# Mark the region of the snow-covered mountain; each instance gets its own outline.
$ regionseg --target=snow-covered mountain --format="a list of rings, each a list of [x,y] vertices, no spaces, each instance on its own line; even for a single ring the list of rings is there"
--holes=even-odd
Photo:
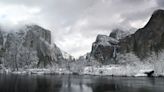
[[[64,51],[61,51],[62,53],[63,58],[68,61],[75,61],[75,58],[71,55],[68,53]]]
[[[131,30],[123,30],[116,28],[118,29],[114,29],[110,34],[109,37],[115,38],[115,39],[119,40],[124,38],[129,35],[133,33],[133,32],[134,30],[135,31],[135,29],[131,29],[133,30],[132,32]]]
[[[91,58],[95,58],[95,60],[104,64],[115,63],[115,60],[117,56],[117,48],[119,47],[118,44],[120,42],[119,40],[124,38],[129,35],[130,35],[130,32],[126,31],[123,31],[119,29],[115,29],[117,30],[113,30],[110,34],[109,36],[105,35],[98,35],[95,42],[92,45],[92,50],[90,54]]]
[[[37,25],[27,25],[18,30],[13,32],[5,32],[5,30],[0,30],[0,62],[4,67],[14,71],[22,69],[35,68],[39,68],[52,67],[61,62],[63,62],[67,60],[67,58],[65,59],[62,52],[55,44],[51,43],[51,32]]]
[[[91,52],[90,52],[76,60],[72,56],[65,52],[59,49],[56,45],[51,43],[51,32],[37,25],[27,25],[15,32],[10,32],[8,33],[1,29],[0,32],[0,72],[4,70],[9,70],[14,71],[25,70],[26,73],[68,73],[81,74],[104,75],[129,76],[146,76],[153,72],[157,76],[161,75],[164,76],[164,34],[164,10],[156,10],[153,14],[148,23],[142,28],[137,30],[136,32],[132,33],[128,31],[124,31],[120,29],[116,29],[109,34],[111,35],[98,35],[95,42],[92,44],[92,48]]]
[[[98,62],[101,64],[87,67],[84,68],[84,74],[102,75],[106,75],[127,76],[146,76],[147,72],[154,73],[154,75],[159,76],[159,75],[164,76],[164,64],[163,60],[164,50],[164,10],[159,9],[154,12],[151,17],[148,23],[142,28],[133,33],[131,33],[127,31],[123,31],[119,29],[117,29],[112,32],[111,32],[109,36],[105,35],[98,35],[95,42],[92,44],[92,48],[91,52],[89,56],[86,60],[82,60],[89,63],[95,61],[93,62]]]
[[[100,35],[98,35],[96,40],[93,44],[92,46],[91,57],[95,58],[98,61],[104,63],[118,63],[121,61],[118,59],[120,55],[124,55],[128,53],[132,53],[142,61],[146,58],[151,56],[152,53],[156,53],[156,55],[157,55],[163,51],[164,47],[164,10],[156,10],[152,15],[152,16],[147,24],[142,28],[137,30],[135,33],[131,34],[130,33],[126,31],[118,30],[118,29],[111,32],[110,36]]]

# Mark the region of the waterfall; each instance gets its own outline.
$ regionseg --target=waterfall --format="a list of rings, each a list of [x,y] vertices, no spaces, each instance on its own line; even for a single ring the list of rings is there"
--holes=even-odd
[[[113,47],[113,57],[115,60],[116,56],[117,51],[116,50],[117,46],[115,44]]]

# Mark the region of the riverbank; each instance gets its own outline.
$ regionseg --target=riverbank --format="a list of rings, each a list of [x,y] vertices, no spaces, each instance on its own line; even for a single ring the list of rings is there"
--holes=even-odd
[[[17,71],[12,71],[9,69],[3,69],[3,70],[1,69],[0,73],[4,73],[21,74],[35,74],[39,75],[50,74],[65,74],[82,75],[88,75],[105,76],[124,76],[131,77],[129,76],[135,77],[139,77],[156,76],[154,77],[159,76],[164,76],[164,74],[160,73],[162,74],[157,74],[155,70],[152,67],[152,65],[142,65],[138,66],[134,65],[104,65],[102,66],[86,66],[79,70],[80,71],[74,70],[70,70],[66,68],[42,68],[26,69],[21,69]]]

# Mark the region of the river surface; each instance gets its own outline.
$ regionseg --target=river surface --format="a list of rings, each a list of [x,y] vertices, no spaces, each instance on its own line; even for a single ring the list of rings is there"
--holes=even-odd
[[[19,75],[7,74],[9,75],[4,74],[0,74],[0,92],[164,92],[164,78],[160,77],[161,78],[157,78],[137,77],[113,77],[105,76],[107,77],[94,76],[90,76],[84,75],[86,76],[70,75]]]

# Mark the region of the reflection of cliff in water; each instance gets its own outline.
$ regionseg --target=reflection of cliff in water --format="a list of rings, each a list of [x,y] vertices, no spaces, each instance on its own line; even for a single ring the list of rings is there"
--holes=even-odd
[[[164,92],[164,86],[163,88],[164,83],[164,79],[162,78],[156,78],[138,77],[137,78],[131,77],[111,77],[89,76],[85,76],[65,75],[10,75],[0,74],[0,92]]]
[[[0,75],[0,92],[92,92],[92,89],[86,85],[85,85],[83,77],[67,75],[34,75],[30,76],[26,75],[6,75],[2,74],[4,75]]]
[[[49,76],[36,76],[20,75],[0,75],[0,92],[59,92],[60,88],[61,88],[62,84],[61,80],[55,80],[57,79],[61,79],[56,77],[58,76],[53,77]]]
[[[61,92],[92,92],[92,89],[85,84],[86,83],[89,81],[90,81],[90,79],[86,79],[83,77],[77,76],[69,75],[62,78],[63,81],[62,82],[62,87],[60,91]]]
[[[164,86],[163,78],[154,78],[140,77],[136,78],[132,77],[114,77],[104,78],[100,77],[95,80],[91,80],[96,82],[88,84],[86,84],[92,88],[93,92],[108,92],[106,91],[113,92],[164,92],[163,84]]]

